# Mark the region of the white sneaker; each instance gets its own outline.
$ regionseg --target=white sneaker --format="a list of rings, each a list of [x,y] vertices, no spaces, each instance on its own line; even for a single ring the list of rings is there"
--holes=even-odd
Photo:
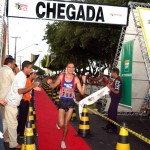
[[[61,129],[57,123],[56,122],[56,126],[59,131]]]
[[[66,149],[66,145],[64,141],[61,141],[61,147],[62,149]]]

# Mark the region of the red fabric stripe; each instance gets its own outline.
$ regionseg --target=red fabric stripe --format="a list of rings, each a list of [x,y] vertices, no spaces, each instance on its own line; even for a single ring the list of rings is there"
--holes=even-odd
[[[57,115],[57,108],[49,98],[43,89],[42,91],[38,92],[35,91],[35,102],[36,112],[37,122],[36,120],[38,135],[38,144],[39,150],[61,150],[60,145],[60,144],[62,137],[63,129],[59,130],[56,129]],[[92,150],[82,138],[78,136],[73,136],[76,134],[76,130],[70,124],[69,126],[69,130],[66,141],[67,149],[68,150],[82,150],[80,149],[88,150]]]

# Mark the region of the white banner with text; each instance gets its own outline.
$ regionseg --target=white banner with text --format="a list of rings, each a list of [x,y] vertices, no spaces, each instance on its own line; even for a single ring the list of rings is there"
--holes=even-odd
[[[126,26],[128,23],[128,7],[111,6],[107,5],[90,4],[80,3],[76,3],[60,1],[49,1],[45,0],[41,1],[37,0],[9,0],[8,3],[8,12],[7,16],[10,17],[26,18],[35,19],[56,20],[61,21],[65,21],[86,22],[93,23],[110,24],[121,25]]]

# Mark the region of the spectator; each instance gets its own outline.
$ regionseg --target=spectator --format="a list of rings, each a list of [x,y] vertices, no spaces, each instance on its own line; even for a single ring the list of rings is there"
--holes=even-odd
[[[23,138],[24,136],[25,125],[27,121],[28,112],[29,108],[29,104],[31,99],[31,91],[26,92],[24,95],[23,93],[23,97],[20,103],[19,108],[18,122],[17,133],[18,133],[20,138]],[[36,72],[34,69],[27,78],[26,83],[26,87],[28,87],[32,86],[32,81],[35,79],[37,75],[36,76]]]
[[[95,81],[96,81],[98,86],[106,86],[108,83],[108,79],[106,75],[103,75],[105,74],[101,71],[100,71],[99,75],[96,79],[95,77]]]
[[[15,76],[13,72],[13,70],[15,66],[15,60],[11,57],[13,56],[7,56],[7,57],[4,62],[4,64],[0,69],[0,98],[4,99],[10,88]],[[0,105],[0,112],[2,117],[4,118],[4,106],[2,105]],[[9,141],[7,132],[5,132],[4,137],[4,141],[7,142]],[[0,124],[0,130],[3,131],[2,124]]]
[[[15,66],[13,70],[15,75],[20,71],[16,63]]]
[[[19,72],[15,77],[9,91],[6,96],[5,98],[7,102],[7,105],[5,106],[4,113],[3,124],[4,130],[3,128],[4,134],[7,129],[8,129],[9,142],[9,146],[10,148],[14,148],[18,149],[22,147],[21,146],[17,141],[17,127],[18,123],[17,120],[18,108],[17,108],[20,104],[21,98],[22,100],[22,95],[27,92],[38,86],[39,84],[38,82],[32,83],[33,84],[29,87],[25,87],[26,83],[26,76],[31,74],[32,68],[32,63],[28,61],[24,61],[22,64],[22,71]]]

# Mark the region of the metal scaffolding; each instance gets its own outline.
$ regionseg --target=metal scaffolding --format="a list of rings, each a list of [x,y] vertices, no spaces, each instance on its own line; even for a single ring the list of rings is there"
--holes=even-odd
[[[143,34],[141,25],[139,15],[137,9],[139,7],[146,8],[150,8],[150,4],[148,3],[131,2],[128,3],[128,4],[130,11],[130,16],[131,14],[133,18],[133,22],[135,26],[136,34],[133,34],[137,37],[140,47],[140,49],[142,53],[143,60],[145,65],[148,78],[149,82],[150,80],[150,58],[148,54],[148,50],[146,46],[145,40]],[[119,59],[121,51],[125,36],[129,34],[130,35],[132,35],[126,32],[127,27],[123,26],[125,27],[122,27],[122,29],[118,45],[114,61],[113,66],[114,67],[116,67],[118,64]],[[149,106],[150,102],[149,99],[148,101],[145,101],[141,109],[143,111],[142,114],[142,116],[145,111],[145,109],[143,109],[143,107],[150,109],[150,107],[148,107],[147,107],[147,103],[148,105]],[[145,98],[146,100],[150,97],[146,96],[149,95],[149,88],[146,95],[145,94]],[[141,113],[140,111],[139,113]]]
[[[139,16],[136,9],[137,7],[150,8],[150,4],[148,3],[143,3],[133,2],[129,2],[130,13],[132,13],[136,29],[138,38],[140,45],[141,50],[143,55],[143,57],[146,67],[149,80],[150,80],[150,65],[148,53],[144,39],[141,26],[139,18]],[[127,34],[126,31],[126,27],[124,26],[123,25],[122,29],[118,45],[114,61],[113,66],[114,67],[116,67],[118,63],[119,57],[121,52],[122,46],[124,39],[125,35]]]

